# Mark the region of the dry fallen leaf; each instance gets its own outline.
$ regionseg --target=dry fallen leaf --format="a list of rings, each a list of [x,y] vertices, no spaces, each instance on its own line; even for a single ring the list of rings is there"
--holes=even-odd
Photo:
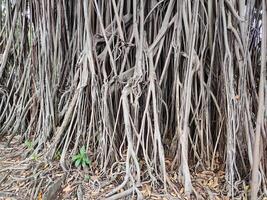
[[[67,185],[63,190],[63,192],[68,193],[71,191],[72,191],[73,187],[70,186],[72,185]]]
[[[216,177],[212,178],[214,179],[209,180],[207,185],[212,188],[214,188],[218,186],[219,185],[218,182],[218,178]]]
[[[91,180],[96,181],[100,178],[97,176],[91,176],[91,178],[90,176]]]
[[[90,192],[91,196],[95,196],[99,195],[99,192],[97,191],[92,191]]]
[[[171,161],[166,159],[165,161],[166,165],[167,166],[171,166],[172,162]]]
[[[56,177],[60,177],[64,175],[60,173],[61,174],[55,174]]]
[[[145,197],[150,197],[152,192],[151,191],[151,186],[146,184],[144,184],[143,187],[142,192]]]
[[[169,193],[172,195],[170,196],[177,197],[177,194],[173,192]]]
[[[160,198],[156,195],[154,195],[150,197],[150,199],[157,200]]]
[[[42,192],[39,192],[38,195],[38,200],[42,200]]]
[[[235,98],[237,101],[240,100],[240,96],[238,95],[236,95]]]

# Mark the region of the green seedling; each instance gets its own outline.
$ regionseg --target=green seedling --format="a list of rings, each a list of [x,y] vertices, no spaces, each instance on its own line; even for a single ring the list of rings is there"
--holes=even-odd
[[[33,147],[33,145],[32,141],[28,140],[25,141],[25,145],[28,149],[32,149]]]
[[[72,160],[74,163],[76,167],[82,166],[84,169],[86,166],[90,166],[91,162],[90,159],[89,159],[84,146],[80,149],[79,154],[75,155],[72,159]]]
[[[38,156],[35,152],[31,157],[32,160],[37,161],[38,160]]]
[[[90,175],[85,175],[84,180],[85,182],[89,182],[91,178]]]
[[[60,160],[61,156],[61,152],[58,150],[57,150],[54,156],[55,161],[56,160]]]

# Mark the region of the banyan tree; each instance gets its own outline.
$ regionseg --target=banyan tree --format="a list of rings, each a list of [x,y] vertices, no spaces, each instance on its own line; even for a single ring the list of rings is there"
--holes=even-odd
[[[51,162],[59,151],[59,161],[62,171],[67,172],[74,167],[72,159],[83,146],[103,177],[110,177],[113,181],[119,176],[124,178],[106,196],[110,198],[123,197],[135,193],[139,199],[143,197],[138,188],[145,182],[154,187],[161,187],[166,193],[176,187],[169,178],[169,173],[173,171],[177,172],[179,181],[183,186],[186,194],[196,193],[192,184],[192,172],[196,170],[216,170],[216,163],[219,159],[219,168],[225,172],[225,185],[229,197],[233,198],[241,184],[251,184],[251,198],[256,200],[259,195],[267,193],[266,183],[267,163],[267,85],[266,77],[267,31],[266,0],[78,0],[74,1],[62,0],[0,0],[0,138],[8,138],[7,145],[18,135],[21,139],[21,143],[32,140],[32,150],[24,152],[26,158],[32,155],[39,155],[44,164]],[[166,165],[166,160],[170,161],[170,167]]]

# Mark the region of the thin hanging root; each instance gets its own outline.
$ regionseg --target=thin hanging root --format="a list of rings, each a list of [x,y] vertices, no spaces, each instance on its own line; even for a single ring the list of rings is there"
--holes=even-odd
[[[132,157],[136,168],[137,185],[141,184],[140,183],[140,171],[139,164],[137,160],[137,156],[134,149],[132,137],[133,137],[131,130],[131,124],[129,118],[129,112],[128,97],[129,89],[127,86],[125,89],[124,87],[122,98],[122,103],[124,119],[126,133],[128,146],[126,164],[126,174],[123,183],[106,195],[106,197],[110,196],[114,194],[118,191],[125,187],[128,182],[131,175],[131,169],[132,165],[130,162]]]
[[[75,106],[78,96],[78,94],[80,93],[76,92],[75,93],[70,104],[66,113],[62,124],[58,129],[55,134],[55,138],[53,143],[49,150],[48,157],[50,160],[52,159],[54,155],[58,144],[62,138],[62,136],[68,125],[70,121],[73,116],[72,117],[73,112],[73,110]]]
[[[257,120],[255,134],[255,138],[253,152],[253,165],[252,172],[251,193],[251,199],[254,200],[258,199],[258,191],[260,186],[259,173],[258,169],[259,169],[260,162],[262,155],[260,154],[261,138],[261,129],[263,128],[264,124],[264,115],[266,111],[264,113],[264,104],[267,100],[264,100],[264,85],[265,87],[267,82],[266,80],[267,58],[267,8],[266,1],[264,0],[262,2],[262,7],[263,11],[262,16],[263,32],[262,37],[263,37],[262,41],[261,54],[261,68],[260,73],[259,94],[259,102],[258,107]]]
[[[173,184],[168,170],[175,170],[187,193],[195,193],[191,181],[192,177],[191,169],[197,169],[200,163],[202,170],[215,169],[218,164],[224,167],[228,197],[238,195],[235,185],[244,177],[249,177],[252,169],[252,197],[257,198],[257,191],[266,191],[264,183],[256,186],[258,175],[266,178],[267,168],[267,154],[263,152],[267,144],[265,139],[266,119],[266,56],[266,1],[228,0],[215,1],[198,0],[160,1],[128,0],[58,1],[49,0],[43,1],[0,0],[0,136],[11,144],[17,138],[31,147],[24,151],[29,155],[40,154],[53,160],[55,153],[60,156],[60,165],[66,171],[73,167],[70,159],[79,152],[84,145],[93,164],[105,177],[116,173],[117,180],[123,173],[124,178],[122,183],[105,196],[110,199],[126,198],[132,194],[142,197],[137,187],[141,186],[143,182],[154,184],[163,184],[164,192],[168,193]],[[37,180],[26,187],[41,187]],[[36,193],[32,188],[29,195],[36,197]],[[258,147],[259,140],[263,148],[262,154]],[[111,168],[115,163],[121,163],[118,167]],[[166,164],[166,155],[171,164]]]

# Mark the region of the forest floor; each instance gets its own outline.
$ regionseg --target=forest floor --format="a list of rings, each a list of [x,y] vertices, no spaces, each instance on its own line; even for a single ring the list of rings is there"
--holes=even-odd
[[[85,171],[77,169],[64,173],[59,165],[59,161],[54,161],[49,164],[37,156],[30,158],[23,158],[26,150],[25,145],[19,144],[19,138],[14,138],[8,147],[6,145],[8,140],[5,137],[0,143],[0,199],[11,200],[33,199],[44,200],[67,199],[88,199],[92,200],[97,199],[101,200],[105,199],[105,195],[118,185],[124,179],[121,176],[112,182],[106,178],[101,177],[96,169],[91,169],[91,171]],[[143,184],[140,190],[145,199],[160,199],[165,200],[169,199],[173,200],[177,199],[223,199],[227,200],[227,188],[225,182],[223,170],[217,169],[215,170],[205,170],[198,172],[192,172],[192,182],[194,189],[194,195],[188,198],[185,197],[183,188],[178,180],[178,176],[176,172],[168,172],[171,183],[177,187],[169,191],[168,195],[164,194],[160,186],[153,189],[150,184]],[[241,183],[238,187],[237,195],[233,199],[247,199],[247,195],[249,187]],[[135,195],[122,198],[123,199],[136,199]],[[166,166],[169,167],[171,162],[166,159]]]

